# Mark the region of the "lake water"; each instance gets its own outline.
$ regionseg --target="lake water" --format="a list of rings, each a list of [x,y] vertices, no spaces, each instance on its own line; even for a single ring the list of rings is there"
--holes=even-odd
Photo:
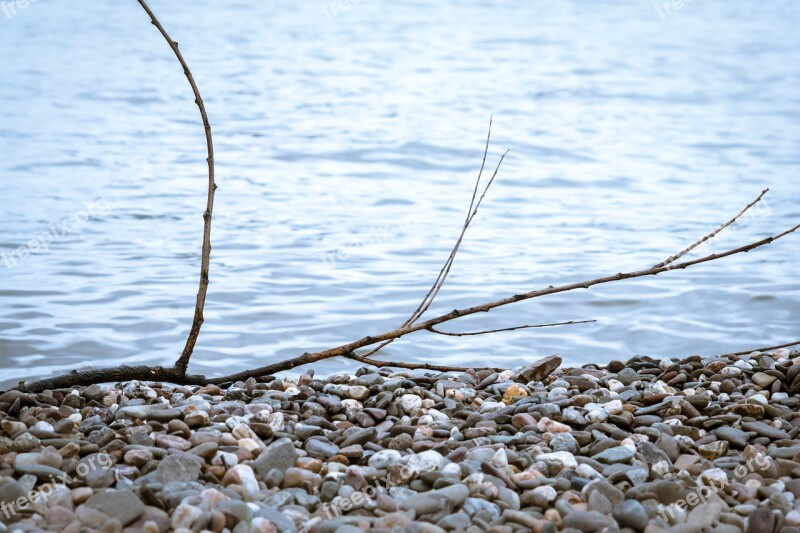
[[[751,216],[724,233],[706,251],[721,251],[786,228],[800,221],[800,4],[789,0],[771,2],[698,0],[660,14],[653,1],[528,1],[347,2],[237,0],[229,2],[152,0],[152,7],[183,50],[207,103],[217,151],[218,193],[214,216],[212,266],[206,318],[191,369],[211,376],[256,366],[392,329],[406,318],[429,287],[459,232],[481,158],[490,114],[495,121],[488,165],[493,167],[503,150],[512,150],[466,238],[451,275],[429,315],[544,286],[646,267],[674,253],[737,212],[767,186],[772,190]],[[203,130],[189,88],[168,47],[135,1],[39,2],[0,15],[0,252],[0,383],[86,367],[125,363],[170,364],[180,352],[191,321],[197,282],[206,182]],[[530,301],[441,327],[453,331],[506,327],[524,323],[596,318],[597,324],[460,338],[415,334],[386,348],[383,358],[469,365],[513,366],[557,352],[569,363],[602,362],[635,354],[667,355],[712,354],[786,342],[800,337],[800,234],[758,251],[688,270]],[[53,242],[23,258],[14,251],[49,231]],[[356,369],[350,361],[331,360],[314,367],[322,373]]]

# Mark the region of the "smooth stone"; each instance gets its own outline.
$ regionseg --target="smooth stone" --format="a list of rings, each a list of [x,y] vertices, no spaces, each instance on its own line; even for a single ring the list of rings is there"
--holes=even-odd
[[[573,528],[585,533],[590,533],[602,530],[606,528],[611,528],[615,526],[615,522],[606,516],[596,511],[573,511],[566,516],[563,520],[563,525],[568,528]]]
[[[668,480],[658,480],[639,485],[631,490],[638,494],[653,493],[661,504],[668,505],[676,502],[681,499],[685,499],[690,491],[680,483]]]
[[[782,430],[773,427],[763,422],[756,421],[754,422],[743,422],[742,427],[748,431],[753,431],[760,435],[776,440],[785,439],[791,439],[788,433]]]
[[[647,511],[639,501],[635,500],[627,500],[614,507],[613,512],[613,516],[622,527],[629,527],[638,530],[644,530],[647,526],[649,520]]]
[[[617,379],[624,385],[629,385],[638,379],[639,379],[638,373],[633,369],[629,367],[621,369],[617,374]]]
[[[529,365],[526,365],[516,372],[515,376],[517,379],[521,379],[527,382],[536,381],[542,381],[553,372],[561,365],[562,361],[561,357],[557,355],[553,355],[544,358]]]
[[[743,431],[739,429],[728,427],[721,427],[714,430],[714,435],[736,447],[743,448],[748,444],[747,439],[747,434]]]
[[[28,474],[34,476],[39,480],[45,482],[54,480],[58,481],[64,475],[68,480],[69,478],[62,470],[45,465],[39,464],[15,464],[14,467],[15,472],[22,475]]]
[[[687,518],[687,523],[688,523],[698,526],[702,529],[710,528],[713,524],[719,520],[722,509],[722,505],[718,503],[705,503],[691,509]]]
[[[559,463],[562,467],[573,469],[577,467],[577,462],[573,454],[565,451],[561,451],[557,452],[539,454],[536,458],[537,461],[543,461],[547,463]]]
[[[614,507],[608,499],[599,491],[595,490],[590,493],[588,499],[588,510],[598,512],[605,515],[607,514],[611,514],[614,509]]]
[[[255,469],[260,476],[266,476],[270,470],[276,469],[284,473],[295,464],[299,455],[292,441],[288,438],[281,438],[271,443],[265,450],[263,450],[254,463]]]
[[[345,448],[357,444],[363,444],[374,439],[377,434],[377,430],[373,427],[368,427],[370,428],[359,429],[353,433],[340,444],[340,448]]]
[[[179,455],[168,455],[159,462],[156,472],[156,477],[159,482],[165,484],[176,481],[182,482],[189,481],[198,481],[201,467],[198,462],[192,458]]]
[[[94,495],[87,501],[85,505],[90,508],[98,511],[118,521],[124,526],[134,521],[142,515],[145,511],[144,505],[134,493],[128,490],[105,490]]]
[[[573,454],[578,453],[580,446],[573,436],[569,433],[559,433],[554,435],[550,442],[550,446],[554,452],[564,451]]]
[[[770,509],[762,508],[757,508],[750,513],[748,517],[748,526],[745,533],[769,533],[774,531],[776,519],[775,514]]]
[[[591,457],[594,458],[593,459],[602,463],[610,464],[621,463],[628,463],[635,455],[636,451],[627,446],[619,446],[605,450]]]

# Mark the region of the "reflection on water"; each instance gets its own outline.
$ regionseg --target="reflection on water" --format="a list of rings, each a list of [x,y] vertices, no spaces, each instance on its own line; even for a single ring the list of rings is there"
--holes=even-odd
[[[496,2],[364,2],[330,17],[318,2],[198,1],[153,3],[185,53],[207,102],[217,147],[218,181],[209,300],[193,371],[221,374],[328,347],[396,326],[413,310],[437,273],[460,229],[480,159],[490,113],[495,121],[489,165],[511,149],[432,313],[534,288],[653,265],[738,211],[768,185],[773,190],[753,216],[728,230],[709,250],[745,242],[798,222],[800,150],[800,9],[795,2],[696,2],[662,19],[649,2],[562,2],[547,4]],[[0,251],[30,250],[10,267],[0,258],[0,381],[5,383],[88,365],[171,362],[180,351],[191,317],[198,272],[205,188],[203,132],[188,87],[169,50],[135,2],[98,1],[83,3],[39,2],[0,22],[0,185]],[[544,354],[560,353],[572,364],[635,354],[709,354],[786,341],[800,334],[797,238],[760,251],[687,271],[536,300],[449,325],[450,330],[494,328],[539,321],[597,318],[598,324],[462,338],[417,334],[386,349],[386,356],[409,361],[511,366]],[[109,209],[34,250],[32,240],[102,199]],[[346,360],[318,364],[319,373],[353,367]]]

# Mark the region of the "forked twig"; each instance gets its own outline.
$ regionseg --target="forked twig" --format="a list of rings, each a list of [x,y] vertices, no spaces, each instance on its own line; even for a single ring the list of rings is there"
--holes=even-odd
[[[443,283],[449,271],[451,265],[459,248],[464,235],[473,217],[473,206],[474,206],[486,161],[491,135],[491,131],[493,116],[490,116],[490,120],[484,153],[478,176],[476,180],[470,204],[468,208],[462,230],[445,263],[441,269],[434,282],[419,305],[410,316],[402,325],[405,326],[411,323],[424,312],[425,305],[432,296],[440,282]]]
[[[491,178],[476,203],[476,199],[485,166],[491,135],[491,130],[493,117],[490,117],[489,128],[482,161],[465,220],[461,232],[450,253],[433,284],[412,314],[402,323],[401,327],[405,327],[417,321],[427,311],[444,284],[448,275],[466,232],[477,213],[479,207],[498,173],[500,166],[508,152],[508,150],[502,155]],[[379,345],[361,356],[366,359],[394,341],[390,340]]]
[[[730,225],[743,215],[747,211],[762,199],[763,197],[770,189],[766,188],[761,193],[755,200],[746,206],[730,220],[724,223],[710,233],[696,241],[687,248],[680,252],[653,266],[656,267],[661,267],[672,263],[706,241],[711,239],[724,229]]]

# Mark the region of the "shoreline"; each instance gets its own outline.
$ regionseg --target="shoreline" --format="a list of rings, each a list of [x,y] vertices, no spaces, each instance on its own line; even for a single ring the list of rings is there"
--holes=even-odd
[[[29,394],[13,390],[0,394],[0,531],[149,531],[297,531],[350,533],[360,531],[492,531],[496,533],[574,531],[777,532],[800,533],[800,368],[800,351],[779,350],[704,359],[697,355],[678,360],[636,357],[602,366],[558,367],[561,359],[546,358],[514,371],[425,372],[362,368],[358,372],[316,379],[311,375],[239,382],[227,388],[128,383]]]

